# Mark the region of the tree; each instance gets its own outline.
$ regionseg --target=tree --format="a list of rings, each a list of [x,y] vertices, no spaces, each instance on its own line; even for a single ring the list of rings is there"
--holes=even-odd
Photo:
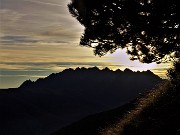
[[[160,62],[164,62],[168,60],[172,60],[174,58],[179,58],[180,54],[180,43],[179,45],[180,37],[180,12],[178,12],[180,7],[178,0],[72,0],[68,5],[69,11],[85,28],[80,40],[80,45],[94,48],[95,55],[103,56],[108,52],[113,53],[116,49],[123,48],[127,48],[127,53],[131,55],[131,60],[138,60],[143,63]]]
[[[167,75],[169,78],[171,82],[176,88],[180,87],[180,59],[179,61],[175,61],[173,65],[173,67],[168,70]]]

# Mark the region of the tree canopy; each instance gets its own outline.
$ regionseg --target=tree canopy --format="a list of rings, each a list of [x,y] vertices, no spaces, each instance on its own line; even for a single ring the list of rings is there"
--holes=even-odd
[[[80,45],[94,48],[95,55],[103,56],[108,52],[113,53],[117,49],[122,48],[127,48],[127,53],[131,55],[131,60],[138,60],[144,63],[159,62],[163,62],[167,60],[171,60],[173,58],[179,58],[179,54],[180,46],[179,42],[180,40],[180,11],[179,13],[180,5],[178,0],[72,0],[68,5],[69,11],[85,28],[80,40]]]

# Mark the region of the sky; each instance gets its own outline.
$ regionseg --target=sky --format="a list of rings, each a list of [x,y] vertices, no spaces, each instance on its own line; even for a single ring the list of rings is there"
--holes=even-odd
[[[67,5],[71,0],[0,0],[0,88],[11,88],[18,87],[24,81],[29,79],[34,80],[40,78],[44,78],[52,73],[56,73],[61,71],[67,68],[86,67],[91,67],[96,66],[102,69],[103,68],[108,67],[113,70],[119,69],[124,70],[126,67],[135,71],[138,70],[150,70],[156,74],[162,77],[166,77],[166,71],[172,64],[158,64],[154,63],[148,64],[143,64],[137,61],[130,61],[125,49],[123,50],[118,50],[112,54],[108,54],[102,57],[94,56],[92,48],[83,47],[79,46],[79,41],[84,29],[70,14],[68,11]]]

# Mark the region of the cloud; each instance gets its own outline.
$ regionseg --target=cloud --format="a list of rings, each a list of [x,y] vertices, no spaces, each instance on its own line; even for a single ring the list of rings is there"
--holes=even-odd
[[[83,30],[79,23],[69,14],[67,7],[68,0],[6,0],[1,0],[0,16],[2,16],[1,21],[3,25],[0,26],[1,27],[0,36],[1,58],[0,63],[5,61],[10,62],[18,62],[31,61],[38,62],[47,61],[45,62],[54,61],[80,61],[80,59],[84,61],[97,61],[93,59],[93,52],[87,51],[88,49],[78,47],[79,39]]]
[[[2,0],[2,5],[0,10],[2,26],[1,30],[4,34],[13,35],[11,34],[18,35],[37,35],[41,36],[41,33],[45,35],[52,37],[57,38],[57,36],[65,38],[64,40],[69,40],[76,35],[77,35],[77,31],[81,32],[82,34],[82,30],[79,23],[72,18],[68,11],[67,6],[67,0],[58,1],[56,0],[40,0],[12,0],[14,1],[8,0]],[[74,37],[79,39],[79,37],[78,36]],[[67,36],[66,38],[64,37]]]
[[[17,44],[22,43],[35,43],[40,42],[40,41],[36,39],[32,39],[32,37],[24,36],[22,36],[18,35],[20,36],[11,35],[7,35],[5,36],[1,36],[0,38],[0,42],[3,44],[12,44],[13,46],[13,43],[19,43]]]
[[[104,67],[109,65],[111,63],[101,62],[1,62],[0,65],[0,69],[2,70],[6,69],[13,70],[19,70],[17,69],[21,70],[26,71],[24,70],[29,71],[27,70],[32,71],[39,71],[50,70],[54,68],[52,67],[61,67],[65,69],[66,68],[68,68],[72,66],[73,67],[85,67],[100,66],[104,66]]]
[[[62,5],[54,3],[46,2],[39,1],[35,0],[23,0],[26,1],[35,3],[40,4],[51,6],[55,6],[62,7]]]
[[[18,29],[20,29],[19,25],[19,21],[25,16],[26,16],[26,14],[18,12],[18,11],[7,9],[2,9],[4,8],[0,9],[0,24],[1,22],[0,27],[1,31],[0,32],[1,34],[12,33],[10,34],[15,33],[17,33]]]
[[[25,17],[25,14],[17,12],[18,11],[15,11],[7,9],[1,9],[0,12],[1,20],[3,23],[2,22],[2,26],[4,22],[5,23],[11,22],[15,22],[22,18],[24,15]]]
[[[61,40],[56,40],[44,38],[36,36],[37,37],[33,36],[29,36],[17,35],[1,35],[0,37],[0,41],[1,45],[21,45],[19,44],[28,45],[36,45],[34,44],[38,45],[36,44],[42,45],[40,44],[52,45],[56,45],[65,44],[69,42]]]
[[[78,44],[79,40],[79,39],[81,35],[81,32],[80,32],[76,30],[74,30],[70,28],[68,29],[69,28],[65,29],[59,28],[58,30],[57,27],[55,31],[53,27],[52,28],[51,30],[47,30],[41,33],[39,33],[39,37],[40,36],[48,38],[55,38],[57,41],[57,38],[61,39],[62,41],[63,39],[69,42],[70,43],[74,41],[77,41]]]
[[[78,43],[82,32],[82,28],[78,26],[68,12],[68,14],[57,10],[55,10],[52,8],[48,9],[47,7],[43,13],[40,9],[45,9],[41,8],[37,9],[37,7],[32,7],[32,12],[23,11],[25,12],[23,12],[17,8],[18,9],[3,9],[5,8],[0,9],[0,16],[2,16],[1,21],[2,25],[0,26],[1,30],[0,34],[8,37],[1,37],[1,45],[6,44],[15,44],[15,40],[18,43],[37,43],[39,40],[39,43],[43,44],[48,43],[52,44],[55,43],[55,44],[62,43],[69,43],[74,42]],[[23,10],[25,6],[27,5],[23,5]],[[27,7],[27,11],[28,9],[30,7]],[[61,9],[60,7],[57,8]]]

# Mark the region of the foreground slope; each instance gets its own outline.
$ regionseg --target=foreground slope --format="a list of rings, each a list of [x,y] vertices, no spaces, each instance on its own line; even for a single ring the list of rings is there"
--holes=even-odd
[[[124,104],[138,97],[139,93],[143,93],[154,87],[154,85],[163,80],[149,71],[143,72],[133,72],[127,68],[125,71],[118,70],[116,71],[112,71],[107,68],[100,71],[98,68],[91,68],[87,69],[83,68],[77,68],[76,70],[68,69],[56,74],[52,74],[46,78],[42,79],[39,79],[35,82],[28,80],[23,83],[18,89],[0,90],[0,105],[1,109],[0,114],[0,133],[3,135],[47,135],[86,116],[111,109]]]
[[[105,129],[102,135],[180,135],[180,108],[179,110],[180,104],[180,93],[179,89],[180,89],[179,85],[175,86],[168,82],[166,82],[159,86],[151,92],[143,97],[138,101],[137,106],[133,109],[114,125],[111,125],[111,127]]]
[[[118,108],[109,111],[98,113],[99,114],[89,116],[79,121],[72,124],[53,133],[52,135],[180,135],[180,95],[179,86],[175,87],[168,81],[164,81],[157,86],[151,91],[143,95],[136,100],[130,102]]]
[[[127,111],[132,109],[135,106],[134,101],[129,103],[128,103],[120,107],[110,110],[103,112],[88,116],[84,118],[79,121],[72,123],[72,124],[57,131],[50,135],[98,135],[101,131],[101,130],[114,124],[127,113]]]

